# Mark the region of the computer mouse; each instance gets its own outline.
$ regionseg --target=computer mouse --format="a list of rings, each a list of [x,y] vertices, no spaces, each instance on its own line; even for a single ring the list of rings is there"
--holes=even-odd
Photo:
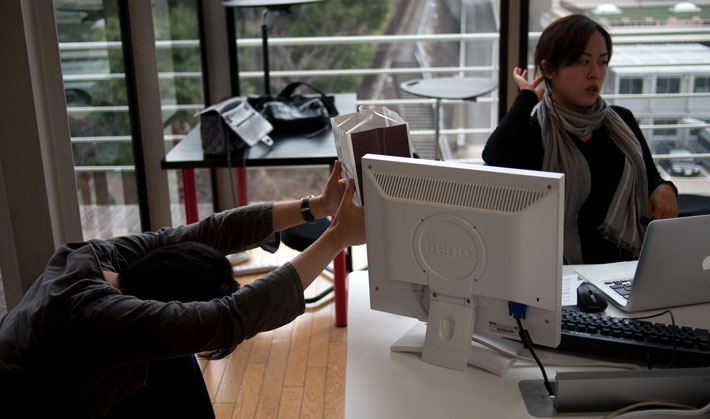
[[[579,285],[577,289],[577,306],[581,311],[595,313],[602,312],[606,309],[608,304],[605,296],[597,288],[586,282]]]

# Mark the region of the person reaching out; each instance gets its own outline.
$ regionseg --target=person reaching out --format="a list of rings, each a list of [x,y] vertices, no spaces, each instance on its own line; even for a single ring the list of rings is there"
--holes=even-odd
[[[118,417],[214,417],[211,402],[194,355],[199,352],[214,360],[228,355],[245,339],[288,323],[305,311],[303,291],[343,248],[365,243],[364,210],[351,204],[355,188],[352,180],[339,180],[341,167],[337,161],[322,194],[308,200],[308,210],[314,218],[333,216],[330,226],[310,247],[274,271],[240,288],[225,255],[258,246],[274,252],[281,241],[277,232],[306,221],[300,200],[247,206],[214,214],[194,224],[110,239],[64,244],[50,259],[44,271],[14,308],[0,321],[0,404],[7,417],[59,418]]]

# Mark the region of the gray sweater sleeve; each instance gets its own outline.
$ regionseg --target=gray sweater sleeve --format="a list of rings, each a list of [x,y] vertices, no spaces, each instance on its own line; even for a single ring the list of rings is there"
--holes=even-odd
[[[157,248],[185,241],[196,241],[210,246],[226,254],[233,253],[258,246],[268,251],[273,252],[278,248],[280,241],[278,233],[273,233],[273,204],[268,203],[240,207],[213,214],[198,222],[173,228],[163,228],[157,231],[116,238],[109,240],[119,254],[119,258],[130,264],[144,255]]]
[[[215,350],[231,352],[242,341],[263,331],[272,330],[288,323],[304,312],[305,306],[301,281],[293,265],[288,262],[276,270],[240,289],[232,295],[206,302],[193,302],[189,303],[173,302],[165,303],[140,299],[119,294],[105,295],[100,298],[91,297],[87,292],[85,302],[78,302],[73,311],[79,318],[70,319],[71,331],[66,340],[76,345],[78,352],[88,348],[103,354],[108,362],[114,365],[152,359],[165,358]]]

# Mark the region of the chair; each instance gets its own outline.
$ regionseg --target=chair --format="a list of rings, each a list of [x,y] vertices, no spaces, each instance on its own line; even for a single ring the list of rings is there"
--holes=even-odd
[[[710,214],[710,196],[706,196],[693,194],[680,194],[677,196],[678,210],[678,217]]]

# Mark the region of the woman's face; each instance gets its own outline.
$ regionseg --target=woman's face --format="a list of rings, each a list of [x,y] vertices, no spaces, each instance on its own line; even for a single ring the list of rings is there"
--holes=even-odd
[[[577,61],[569,65],[560,67],[555,71],[545,75],[551,85],[551,96],[555,103],[564,108],[571,111],[582,113],[590,106],[594,104],[600,93],[601,87],[606,75],[609,56],[605,40],[601,33],[595,31],[590,36],[583,53]],[[543,69],[545,64],[543,59]]]

